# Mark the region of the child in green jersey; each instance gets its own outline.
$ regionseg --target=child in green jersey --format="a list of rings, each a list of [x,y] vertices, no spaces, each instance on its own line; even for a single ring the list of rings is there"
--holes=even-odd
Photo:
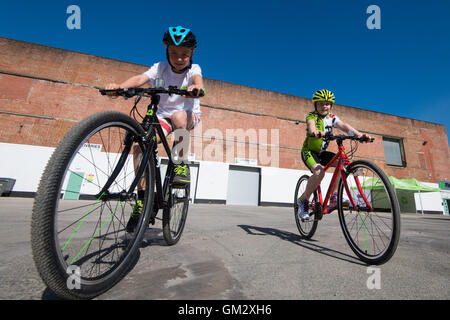
[[[329,90],[323,89],[315,92],[312,99],[316,111],[308,113],[306,119],[307,135],[302,148],[302,159],[306,166],[310,169],[313,174],[308,181],[305,191],[298,200],[299,207],[298,212],[299,217],[303,220],[309,220],[309,215],[308,211],[309,205],[309,198],[319,185],[325,174],[324,168],[335,155],[335,153],[326,151],[329,142],[324,142],[321,138],[327,133],[332,132],[333,128],[337,128],[345,132],[351,132],[358,137],[363,136],[370,139],[369,135],[360,133],[360,132],[342,121],[335,115],[331,113],[331,109],[335,101],[335,95]],[[330,204],[327,211],[330,212],[337,208],[337,190],[339,179],[339,175],[333,193],[330,199]]]

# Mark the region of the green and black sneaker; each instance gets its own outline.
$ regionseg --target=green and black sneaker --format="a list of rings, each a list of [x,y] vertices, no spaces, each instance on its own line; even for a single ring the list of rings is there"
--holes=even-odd
[[[127,232],[130,233],[134,232],[135,229],[138,222],[143,209],[143,204],[141,200],[138,200],[134,206],[133,205],[133,210],[130,216],[130,218],[127,224],[126,229]]]
[[[188,165],[182,163],[175,166],[174,170],[175,174],[173,184],[178,185],[185,185],[190,183],[190,171]]]

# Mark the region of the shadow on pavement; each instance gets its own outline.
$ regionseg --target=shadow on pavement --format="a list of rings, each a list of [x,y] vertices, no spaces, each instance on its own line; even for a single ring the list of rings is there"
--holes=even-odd
[[[139,260],[140,256],[140,249],[142,248],[139,248],[134,256],[131,260],[129,265],[120,277],[115,283],[112,287],[107,290],[108,291],[128,275],[134,268],[137,264]],[[41,299],[44,300],[64,300],[64,299],[60,297],[55,293],[48,287],[45,287],[47,288],[43,291]]]
[[[355,264],[366,266],[366,264],[354,257],[338,251],[315,244],[316,240],[308,240],[302,239],[300,235],[286,231],[281,230],[272,228],[261,227],[246,225],[237,225],[250,235],[260,236],[271,235],[290,242],[300,246],[304,248],[333,258],[345,261]]]
[[[167,246],[167,245],[162,234],[162,229],[160,228],[149,227],[146,231],[141,242],[141,246],[139,247],[142,249],[151,246],[157,245],[158,246]]]

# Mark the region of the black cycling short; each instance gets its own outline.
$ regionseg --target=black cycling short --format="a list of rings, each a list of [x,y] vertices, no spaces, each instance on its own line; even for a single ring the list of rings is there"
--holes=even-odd
[[[316,164],[318,163],[322,165],[322,166],[326,166],[332,159],[336,154],[332,152],[326,151],[322,151],[319,153],[313,152],[309,150],[305,149],[303,149],[301,153],[303,162],[304,162],[307,167],[312,171],[312,167]]]

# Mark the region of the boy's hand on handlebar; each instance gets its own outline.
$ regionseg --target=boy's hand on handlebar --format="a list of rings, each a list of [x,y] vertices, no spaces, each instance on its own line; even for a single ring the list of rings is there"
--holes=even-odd
[[[205,93],[202,87],[198,85],[192,85],[188,87],[187,90],[190,94],[183,97],[190,98],[197,98],[203,96],[204,96]]]
[[[118,84],[112,83],[110,83],[105,86],[105,90],[113,90],[120,89],[120,85]]]
[[[111,83],[105,86],[104,90],[115,90],[120,89],[120,85],[119,84]],[[110,98],[116,98],[118,97],[116,93],[113,91],[111,92],[109,92],[103,93]]]

